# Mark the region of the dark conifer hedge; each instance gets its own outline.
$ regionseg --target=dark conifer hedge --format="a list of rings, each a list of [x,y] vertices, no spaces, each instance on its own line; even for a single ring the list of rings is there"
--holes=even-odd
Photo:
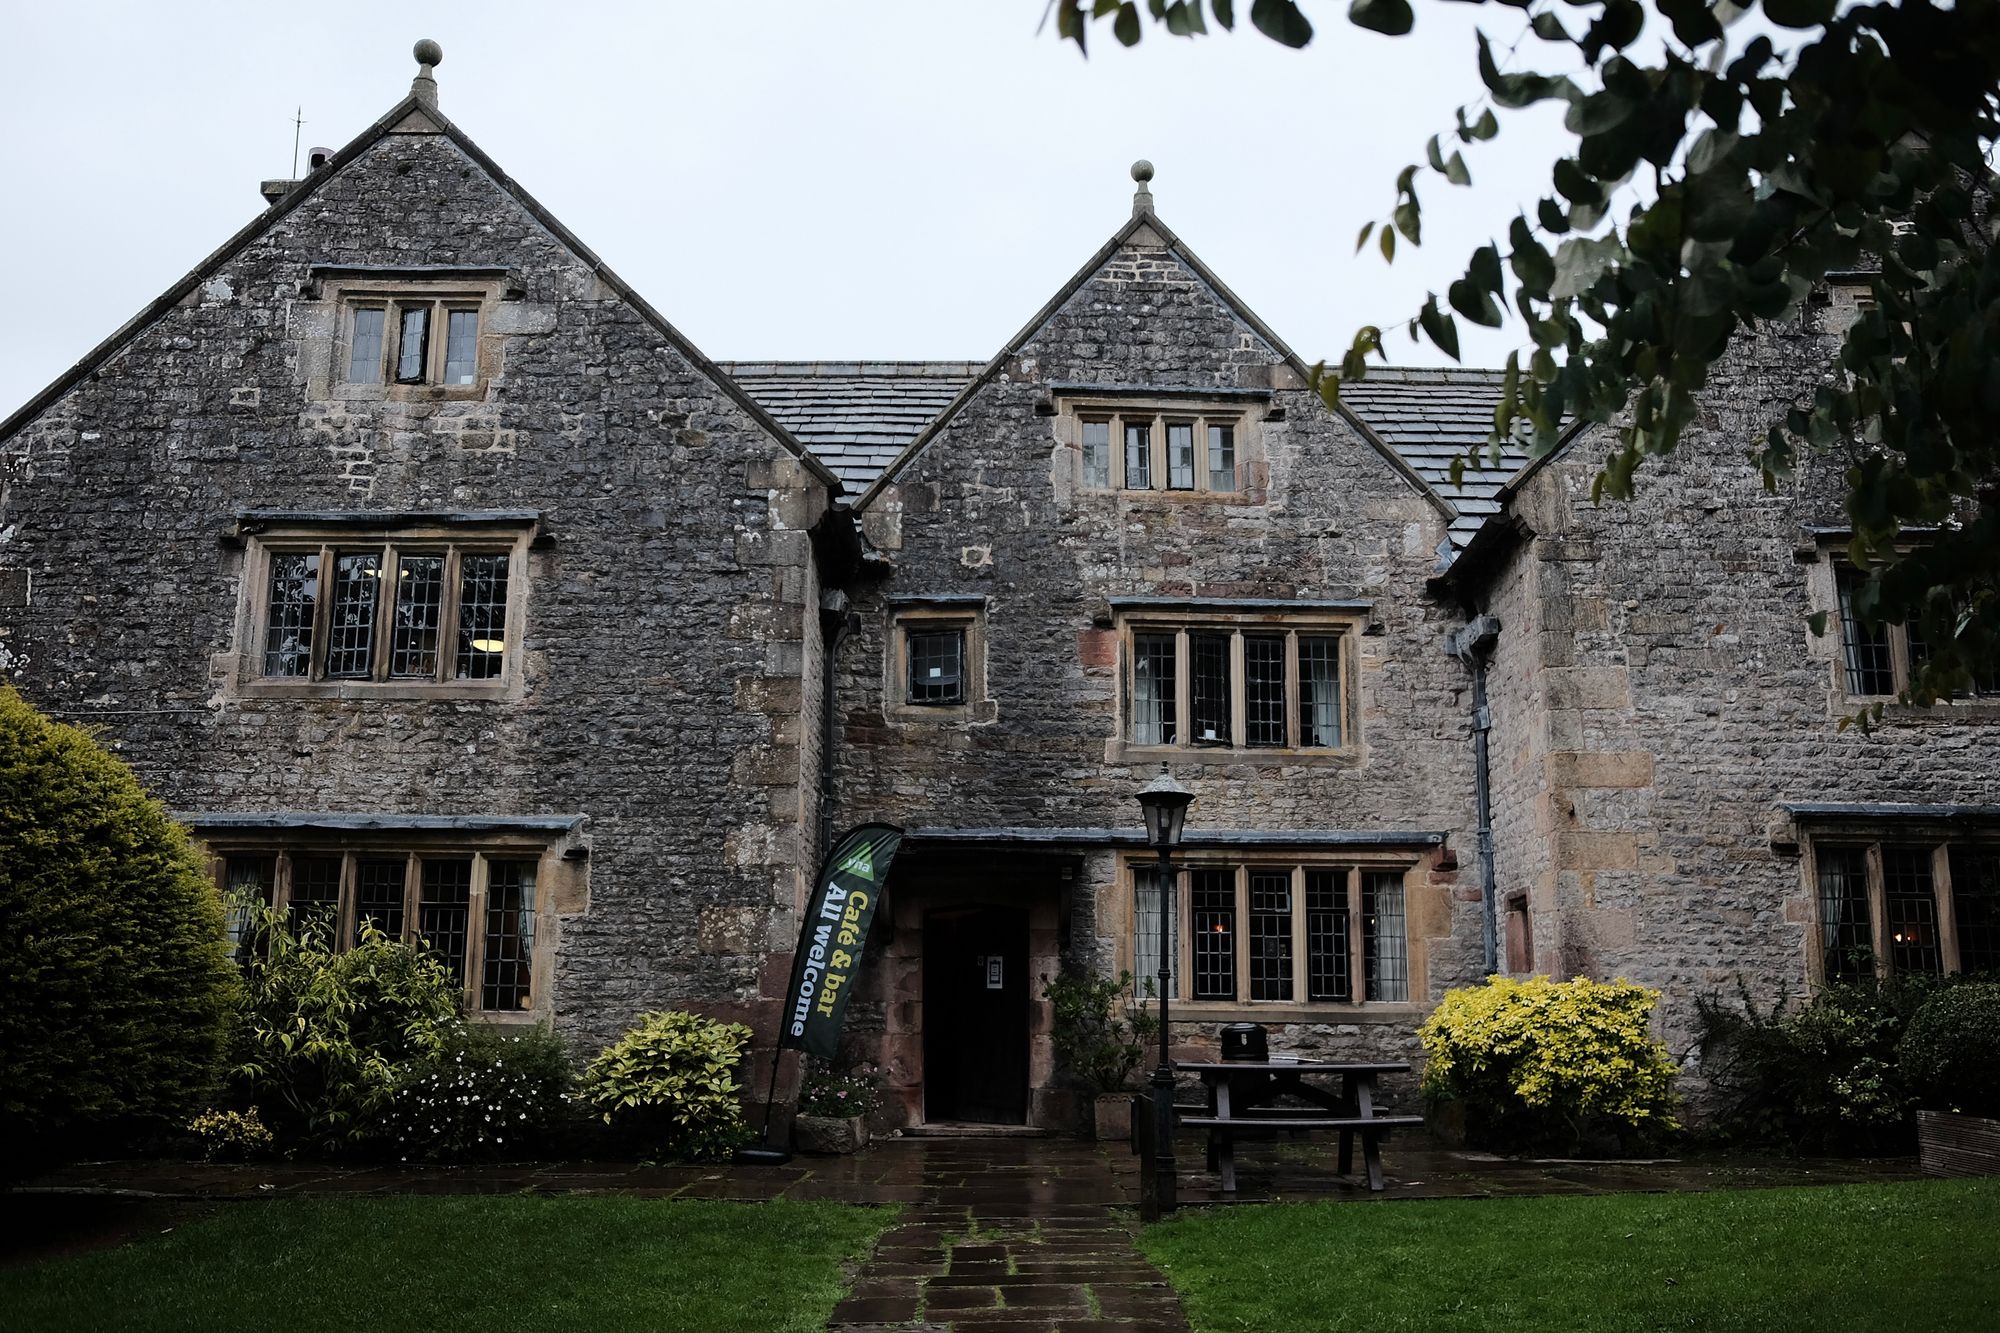
[[[43,718],[11,688],[0,687],[0,1128],[18,1170],[25,1154],[87,1145],[124,1129],[186,1117],[216,1085],[238,982],[224,942],[220,897],[183,831],[126,767],[82,730]]]

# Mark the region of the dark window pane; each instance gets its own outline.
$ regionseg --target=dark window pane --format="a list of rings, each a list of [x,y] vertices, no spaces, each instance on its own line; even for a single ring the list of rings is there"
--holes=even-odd
[[[1942,971],[1931,855],[1929,848],[1886,847],[1882,851],[1885,901],[1891,968],[1895,974],[1934,973]]]
[[[1302,637],[1298,640],[1299,668],[1300,746],[1338,748],[1342,743],[1342,716],[1338,638]]]
[[[1856,608],[1856,599],[1862,580],[1858,574],[1848,570],[1840,575],[1840,606],[1848,693],[1855,696],[1896,694],[1887,626],[1863,622]]]
[[[1133,742],[1137,744],[1173,744],[1177,737],[1176,639],[1172,634],[1139,634],[1134,636],[1133,692]]]
[[[468,554],[462,557],[457,663],[456,674],[459,679],[492,679],[500,677],[504,668],[509,556],[502,554]]]
[[[392,629],[390,672],[391,676],[429,678],[436,676],[438,645],[443,605],[444,555],[403,553],[398,556],[396,599]]]
[[[397,381],[401,383],[421,383],[426,379],[430,310],[427,306],[402,308],[400,315],[400,329],[397,359]]]
[[[1190,634],[1192,680],[1191,719],[1192,738],[1196,743],[1229,744],[1233,743],[1230,636],[1218,634]]]
[[[240,962],[247,960],[258,926],[258,912],[273,902],[275,881],[275,858],[270,856],[228,857],[225,867],[224,888],[226,929],[234,957]]]
[[[372,672],[375,622],[383,555],[378,551],[336,553],[325,675],[332,678],[367,678]]]
[[[1218,492],[1230,492],[1236,490],[1234,437],[1233,428],[1228,426],[1208,426],[1208,449],[1209,489]]]
[[[1408,999],[1408,983],[1403,879],[1400,874],[1393,872],[1364,872],[1362,879],[1363,940],[1366,989],[1366,999],[1372,1001],[1402,1001]]]
[[[1306,870],[1306,928],[1308,1000],[1352,1000],[1347,870]]]
[[[1142,867],[1134,870],[1134,970],[1138,980],[1138,994],[1145,995],[1145,982],[1151,979],[1157,992],[1160,963],[1160,915],[1162,908],[1158,873],[1154,867]],[[1178,918],[1169,916],[1169,959],[1178,957]],[[1170,998],[1179,998],[1180,980],[1177,965],[1169,979],[1165,994]]]
[[[472,864],[469,859],[424,860],[421,871],[418,934],[423,945],[441,960],[455,980],[464,981]]]
[[[1190,423],[1169,423],[1166,428],[1167,443],[1168,489],[1193,490],[1195,485],[1195,467],[1194,426]]]
[[[1096,488],[1109,488],[1111,484],[1111,460],[1110,423],[1101,421],[1087,421],[1082,424],[1082,447],[1085,486]]]
[[[1236,999],[1235,946],[1236,915],[1234,870],[1224,869],[1197,869],[1190,872],[1192,924],[1192,998],[1197,999]]]
[[[915,704],[955,704],[964,702],[963,678],[964,629],[954,629],[908,632],[908,701]]]
[[[381,381],[383,361],[383,340],[385,311],[381,308],[364,308],[353,310],[347,380],[355,383],[373,384]]]
[[[331,934],[338,913],[342,862],[339,856],[299,856],[292,859],[288,909],[289,919],[295,931],[319,925]]]
[[[1244,640],[1246,679],[1246,714],[1247,744],[1254,746],[1283,746],[1286,742],[1285,639],[1277,636],[1246,636]]]
[[[536,863],[532,861],[494,861],[489,863],[484,966],[481,1007],[490,1010],[522,1010],[530,1007],[532,961],[535,933],[535,907]]]
[[[2000,973],[2000,848],[1963,846],[1950,849],[1950,870],[1961,971],[1969,974]]]
[[[1290,872],[1256,872],[1249,875],[1248,962],[1252,1000],[1291,1001],[1294,995],[1292,921],[1292,888]]]
[[[1124,427],[1125,455],[1125,487],[1135,489],[1146,489],[1151,487],[1150,456],[1151,428],[1149,423],[1127,423]]]
[[[476,377],[476,353],[478,312],[470,310],[454,310],[447,313],[447,338],[444,383],[456,385],[473,384]]]
[[[321,556],[315,553],[273,553],[270,558],[270,592],[263,674],[278,677],[302,677],[309,676]]]
[[[359,943],[362,923],[369,921],[393,941],[401,941],[405,919],[406,858],[365,858],[357,863],[356,910],[356,941]]]
[[[1867,890],[1866,854],[1862,848],[1830,847],[1816,849],[1821,940],[1825,977],[1830,981],[1857,981],[1873,975],[1874,953]]]

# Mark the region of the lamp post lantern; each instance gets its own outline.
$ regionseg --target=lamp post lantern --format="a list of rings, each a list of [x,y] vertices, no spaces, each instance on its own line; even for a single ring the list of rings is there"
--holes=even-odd
[[[1176,1208],[1177,1169],[1173,1145],[1174,1070],[1170,1053],[1170,994],[1172,975],[1174,900],[1174,868],[1171,855],[1182,839],[1186,812],[1195,794],[1175,781],[1163,763],[1160,773],[1136,794],[1142,808],[1148,844],[1156,850],[1159,859],[1156,873],[1160,915],[1158,951],[1159,1061],[1151,1079],[1153,1163],[1150,1191],[1146,1191],[1154,1217]]]

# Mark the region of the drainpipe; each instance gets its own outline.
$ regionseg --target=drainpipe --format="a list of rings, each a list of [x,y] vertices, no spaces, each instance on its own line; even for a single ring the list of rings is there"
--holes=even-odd
[[[1479,615],[1453,634],[1449,642],[1450,651],[1473,673],[1472,727],[1474,743],[1477,854],[1481,889],[1484,972],[1487,976],[1499,971],[1496,878],[1491,806],[1489,740],[1491,721],[1487,692],[1487,667],[1501,628],[1499,620],[1491,615]]]
[[[835,751],[837,735],[835,697],[837,655],[848,634],[858,625],[858,618],[849,612],[849,600],[844,592],[834,589],[821,594],[820,627],[822,639],[822,674],[821,747],[818,800],[818,853],[813,864],[822,863],[831,849],[833,829]]]

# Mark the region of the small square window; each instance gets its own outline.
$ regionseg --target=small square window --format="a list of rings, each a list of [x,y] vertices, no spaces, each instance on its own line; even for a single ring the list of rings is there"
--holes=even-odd
[[[962,627],[936,630],[911,631],[908,635],[908,702],[915,704],[959,704],[966,700],[963,687],[965,635]]]

